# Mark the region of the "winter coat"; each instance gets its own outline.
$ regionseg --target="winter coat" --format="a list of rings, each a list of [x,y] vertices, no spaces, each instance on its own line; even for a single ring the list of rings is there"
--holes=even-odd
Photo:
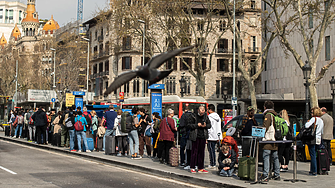
[[[190,116],[189,120],[188,118],[188,123],[186,127],[190,130],[190,133],[189,140],[194,141],[196,141],[197,138],[204,139],[208,139],[208,129],[212,128],[211,127],[211,123],[206,113],[202,116],[199,116],[199,114],[192,113]],[[200,127],[199,128],[198,123],[203,123],[206,122],[206,127]]]
[[[237,157],[235,151],[230,147],[229,146],[229,151],[227,156],[224,155],[222,151],[223,150],[220,150],[218,159],[219,167],[218,167],[220,171],[225,167],[230,167],[231,170],[233,168],[236,163],[237,165]]]
[[[48,125],[48,120],[46,114],[42,109],[38,109],[38,111],[37,112],[33,114],[32,119],[33,119],[35,124],[33,125],[38,126],[44,126]]]
[[[57,116],[52,123],[53,125],[54,123],[54,129],[53,134],[60,133],[61,127],[60,120],[60,116]]]
[[[258,126],[257,121],[255,125],[254,122],[252,119],[248,119],[246,123],[245,122],[245,127],[243,129],[241,133],[242,136],[252,136],[252,126]]]
[[[206,140],[213,141],[222,140],[221,122],[221,120],[220,116],[216,113],[215,112],[210,114],[209,113],[208,117],[211,123],[211,127],[212,128],[208,129],[208,139]]]
[[[187,138],[188,136],[189,129],[188,131],[187,127],[188,121],[190,117],[190,115],[193,113],[190,111],[188,111],[184,113],[181,117],[179,121],[179,128],[178,126],[179,131],[183,138]]]
[[[270,133],[269,131],[271,131],[271,135],[274,139],[274,133],[275,135],[274,128],[274,116],[272,115],[277,115],[277,114],[273,109],[269,109],[264,112],[264,116],[263,127],[267,128],[266,129],[266,133],[264,134]],[[278,150],[278,145],[276,144],[263,144],[263,150]],[[273,130],[273,134],[272,132],[271,130]]]
[[[321,118],[323,121],[324,126],[323,130],[322,139],[327,140],[332,140],[333,138],[333,119],[329,114],[325,113],[325,114],[321,116]]]
[[[92,118],[92,130],[95,131],[98,129],[99,124],[98,123],[98,119],[96,115]]]
[[[172,118],[168,117],[161,120],[160,129],[160,135],[159,140],[174,141],[174,133],[176,129],[175,121]]]
[[[321,118],[319,117],[313,117],[305,124],[305,128],[309,128],[309,127],[314,125],[315,119],[316,121],[316,136],[315,136],[316,138],[312,140],[305,141],[306,144],[313,144],[320,145],[321,143],[321,139],[323,132],[324,124]]]

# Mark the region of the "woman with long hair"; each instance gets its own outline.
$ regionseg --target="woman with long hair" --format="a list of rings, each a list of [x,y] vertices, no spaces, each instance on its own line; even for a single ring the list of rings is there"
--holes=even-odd
[[[283,144],[279,144],[278,147],[278,153],[279,161],[281,165],[280,170],[280,172],[287,172],[288,170],[288,166],[290,158],[290,148],[292,144],[290,143],[285,143]],[[280,117],[284,119],[287,125],[290,126],[290,123],[288,114],[286,110],[284,108],[279,114]],[[286,140],[286,136],[282,139],[285,140]]]
[[[128,133],[125,133],[121,131],[121,119],[122,111],[120,108],[117,112],[118,126],[116,128],[116,135],[118,146],[118,152],[117,156],[122,156],[123,153],[125,155],[123,156],[128,156],[128,140],[127,142]]]

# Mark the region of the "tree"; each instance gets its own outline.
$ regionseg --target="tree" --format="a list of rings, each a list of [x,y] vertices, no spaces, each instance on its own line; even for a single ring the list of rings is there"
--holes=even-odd
[[[274,1],[270,0],[263,0],[266,5],[269,6],[272,12],[271,23],[275,29],[276,34],[280,42],[284,48],[286,54],[290,53],[294,58],[300,69],[305,65],[303,57],[306,57],[312,69],[308,83],[309,83],[310,103],[312,107],[318,106],[318,97],[316,89],[316,84],[322,79],[329,68],[335,61],[335,58],[327,62],[322,66],[321,70],[317,70],[317,64],[320,63],[320,55],[324,44],[326,31],[330,29],[330,25],[335,17],[334,6],[334,0],[327,0],[322,3],[319,1],[283,0]],[[297,36],[297,35],[301,37],[303,51],[298,49],[300,45],[296,45],[291,36]],[[313,41],[317,41],[315,46]],[[330,55],[330,51],[325,53]]]

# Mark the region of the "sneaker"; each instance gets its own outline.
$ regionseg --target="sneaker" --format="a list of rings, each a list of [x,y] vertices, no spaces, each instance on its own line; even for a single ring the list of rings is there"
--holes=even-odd
[[[20,139],[21,137],[22,136],[17,137]]]
[[[28,142],[32,142],[30,139]]]
[[[136,157],[135,155],[131,158],[136,160],[137,159],[141,159],[142,157],[138,155]]]
[[[70,152],[76,152],[78,150],[70,150]]]
[[[195,173],[198,172],[194,169],[191,169],[190,171],[191,173]]]
[[[186,166],[185,168],[184,166],[184,170],[190,170],[190,166]]]
[[[268,182],[269,181],[268,177],[262,176],[260,179],[260,181],[264,182]]]
[[[208,173],[208,171],[204,169],[200,169],[202,170],[198,170],[198,173]]]
[[[90,150],[86,150],[87,154],[88,153],[92,152]]]
[[[181,167],[185,167],[185,163],[181,163],[180,166]]]
[[[198,170],[198,166],[195,166],[195,169]]]
[[[129,155],[126,153],[123,155],[127,157]]]
[[[316,177],[317,177],[317,173],[310,173],[309,175]]]
[[[280,181],[280,176],[275,176],[271,178],[274,180],[279,181]]]
[[[118,153],[117,156],[120,157],[123,155],[120,153]]]
[[[77,151],[80,153],[83,151],[79,150]]]
[[[207,165],[209,166],[206,168],[211,169],[213,169],[217,167],[215,166]]]

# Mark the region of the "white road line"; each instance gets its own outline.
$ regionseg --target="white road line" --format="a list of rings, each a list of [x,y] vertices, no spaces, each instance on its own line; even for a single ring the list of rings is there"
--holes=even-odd
[[[0,169],[1,169],[10,173],[14,175],[18,174],[8,169],[1,166],[0,165]]]

